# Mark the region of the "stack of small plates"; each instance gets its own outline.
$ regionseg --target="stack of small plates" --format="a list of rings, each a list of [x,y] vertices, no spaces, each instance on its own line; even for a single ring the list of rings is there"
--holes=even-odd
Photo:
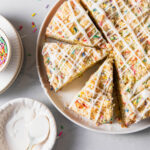
[[[11,23],[6,19],[2,16],[0,14],[0,29],[4,31],[4,32],[8,38],[10,42],[11,46],[12,56],[11,54],[11,59],[7,67],[4,71],[0,72],[0,94],[4,92],[10,87],[17,77],[21,69],[23,61],[24,55],[22,43],[20,37],[18,33]]]

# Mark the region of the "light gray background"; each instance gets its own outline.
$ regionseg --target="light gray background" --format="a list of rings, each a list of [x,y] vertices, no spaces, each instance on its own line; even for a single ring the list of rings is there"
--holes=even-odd
[[[36,41],[38,32],[34,33],[31,25],[32,21],[34,21],[39,31],[39,28],[44,18],[48,12],[52,7],[58,0],[0,0],[0,13],[10,21],[18,30],[19,25],[23,25],[23,29],[19,32],[22,38],[25,53],[24,62],[21,72],[18,77],[16,81],[4,94],[0,95],[0,104],[4,103],[14,98],[23,97],[27,97],[31,98],[36,99],[46,104],[51,110],[57,122],[58,132],[61,131],[60,126],[62,125],[64,126],[63,135],[57,140],[53,150],[114,150],[142,150],[140,149],[146,150],[150,149],[150,128],[141,132],[125,135],[114,135],[100,134],[92,132],[77,126],[62,116],[54,107],[50,102],[44,93],[43,89],[41,88],[37,73],[36,66],[35,55],[36,51],[35,49],[36,45]],[[38,14],[34,17],[32,17],[33,12]],[[44,8],[48,4],[50,5],[48,9]],[[27,55],[31,54],[31,56]]]

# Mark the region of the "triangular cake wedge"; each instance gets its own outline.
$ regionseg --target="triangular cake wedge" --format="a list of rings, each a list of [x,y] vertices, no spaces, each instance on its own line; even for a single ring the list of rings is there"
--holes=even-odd
[[[108,53],[108,47],[97,49],[89,47],[85,47],[80,45],[72,45],[64,43],[45,43],[44,48],[43,46],[42,54],[44,59],[44,63],[46,68],[47,75],[50,83],[53,87],[55,91],[57,91],[69,82],[78,77],[87,69],[92,66],[99,61],[106,57]]]
[[[132,9],[125,1],[121,0],[111,0],[113,1],[105,0],[104,1],[98,0],[81,0],[84,4],[91,13],[93,17],[103,32],[110,44],[113,46],[115,62],[119,78],[119,82],[118,83],[120,92],[121,100],[121,105],[123,124],[128,127],[131,124],[139,121],[145,118],[150,117],[150,35],[147,29],[147,23],[143,22],[140,18],[141,13],[146,13],[141,11],[136,15],[133,9],[137,6],[132,5]],[[145,1],[141,1],[142,4]],[[140,10],[145,10],[145,8],[143,9]]]
[[[62,41],[69,42],[73,44],[75,43],[79,44],[83,44],[86,46],[96,47],[100,47],[106,44],[106,42],[101,34],[91,20],[87,13],[83,8],[78,1],[79,0],[68,0],[63,3],[57,11],[56,13],[50,22],[47,28],[46,32],[46,36],[49,37],[55,38]]]
[[[83,88],[74,99],[69,108],[81,116],[85,117],[85,118],[93,121],[97,125],[109,123],[112,123],[114,114],[113,113],[113,96],[112,98],[113,90],[113,59],[111,58],[106,59],[96,72],[92,75]]]

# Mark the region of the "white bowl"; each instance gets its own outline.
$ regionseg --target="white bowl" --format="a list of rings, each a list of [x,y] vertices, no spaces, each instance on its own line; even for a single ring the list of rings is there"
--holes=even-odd
[[[5,70],[9,63],[11,58],[11,46],[10,42],[8,38],[2,29],[0,29],[0,36],[3,38],[6,43],[8,51],[8,53],[6,61],[2,66],[1,68],[0,66],[0,72],[4,70]]]
[[[50,124],[50,134],[47,141],[46,150],[50,150],[52,149],[54,145],[56,140],[57,130],[55,120],[52,114],[48,108],[43,104],[35,100],[34,100],[27,98],[19,98],[12,100],[5,104],[0,107],[0,123],[0,146],[2,150],[8,150],[8,145],[7,141],[5,137],[6,137],[5,133],[5,129],[7,122],[10,118],[14,111],[16,109],[21,108],[19,107],[24,106],[30,108],[34,108],[35,112],[39,114],[46,114],[47,118],[48,117]]]

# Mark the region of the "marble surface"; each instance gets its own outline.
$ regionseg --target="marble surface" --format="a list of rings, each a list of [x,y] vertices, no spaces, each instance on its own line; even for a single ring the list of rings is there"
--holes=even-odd
[[[48,106],[51,110],[55,117],[59,133],[61,130],[61,125],[64,125],[63,133],[61,137],[57,139],[56,143],[53,149],[56,150],[113,150],[111,149],[120,150],[124,150],[128,149],[133,150],[142,150],[140,149],[148,150],[150,145],[150,128],[140,132],[132,134],[124,135],[114,135],[100,134],[93,132],[87,130],[77,126],[60,114],[56,109],[50,102],[44,93],[43,89],[41,88],[36,68],[35,53],[36,41],[39,29],[40,26],[44,18],[53,5],[58,1],[56,0],[0,0],[0,14],[7,18],[14,26],[18,29],[21,24],[24,28],[19,32],[23,42],[24,48],[25,53],[24,62],[21,72],[15,82],[4,94],[0,95],[0,105],[14,98],[23,97],[27,97],[39,100]],[[35,23],[38,29],[37,33],[33,33],[32,22],[36,22]],[[38,14],[34,17],[32,17],[33,12]],[[45,8],[48,3],[50,5],[48,9]]]

